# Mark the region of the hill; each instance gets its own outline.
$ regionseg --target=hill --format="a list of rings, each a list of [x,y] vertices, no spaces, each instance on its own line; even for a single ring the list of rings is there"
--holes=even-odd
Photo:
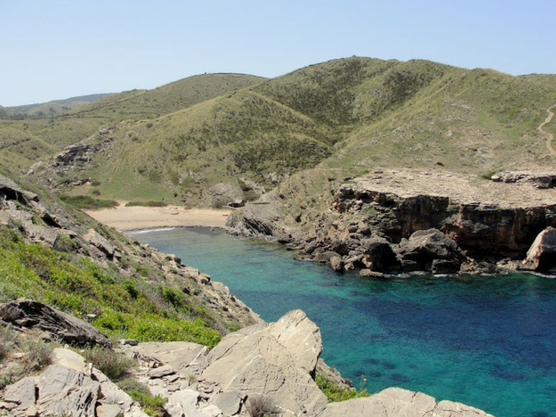
[[[55,100],[46,103],[42,103],[9,107],[0,107],[0,118],[9,118],[18,120],[33,117],[54,117],[62,115],[80,106],[97,100],[110,94],[92,94],[89,95],[73,97],[65,99]]]
[[[515,77],[492,70],[469,70],[422,60],[404,62],[352,57],[311,66],[200,102],[178,111],[176,101],[162,98],[171,96],[167,89],[176,90],[171,84],[149,92],[129,92],[122,96],[109,96],[72,115],[86,121],[88,117],[103,117],[109,109],[120,115],[159,117],[117,125],[110,132],[111,142],[102,146],[103,151],[88,155],[88,162],[48,170],[48,177],[63,185],[70,181],[86,185],[71,191],[77,193],[94,193],[115,197],[143,200],[148,197],[168,201],[186,201],[195,205],[220,205],[236,199],[250,199],[275,186],[294,173],[313,168],[330,172],[335,176],[358,176],[380,167],[448,170],[485,177],[498,170],[515,168],[542,169],[552,162],[546,146],[546,137],[535,128],[547,116],[546,109],[556,102],[556,86],[553,76],[534,75]],[[102,143],[107,136],[97,135],[90,138],[89,144]],[[104,110],[94,108],[102,102]],[[546,131],[555,129],[548,123]]]
[[[259,82],[263,78],[238,74],[212,74],[191,77],[151,90],[137,90],[104,96],[90,103],[85,103],[59,115],[54,109],[61,107],[70,107],[69,103],[60,102],[38,106],[54,107],[53,114],[46,110],[43,115],[21,120],[10,117],[10,108],[0,108],[0,166],[13,171],[28,168],[31,164],[57,154],[65,147],[82,141],[97,133],[100,128],[111,126],[125,120],[134,120],[148,118],[178,110],[231,91]],[[36,112],[37,108],[30,106],[28,111]],[[87,98],[94,99],[94,95]]]

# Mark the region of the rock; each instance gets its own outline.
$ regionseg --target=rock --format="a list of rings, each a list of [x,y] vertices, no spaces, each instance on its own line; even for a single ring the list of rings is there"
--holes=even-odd
[[[105,405],[101,405],[96,408],[97,417],[116,417],[121,416],[122,411],[120,407],[118,405],[114,404],[103,404]]]
[[[371,271],[384,271],[397,266],[399,267],[399,263],[393,250],[390,244],[386,239],[379,237],[372,238],[363,240],[361,245],[364,250],[366,255],[363,260],[363,262]]]
[[[227,220],[226,226],[238,234],[248,236],[267,237],[271,237],[275,239],[281,239],[288,234],[277,223],[284,218],[275,205],[271,203],[262,202],[260,203],[251,203],[240,209],[232,211]]]
[[[213,414],[209,411],[205,412],[204,410],[198,408],[199,393],[196,391],[187,389],[183,390],[177,391],[168,396],[168,401],[164,406],[164,408],[171,417],[180,417],[184,416],[191,417],[213,417]]]
[[[114,256],[115,248],[108,240],[103,237],[93,229],[90,229],[81,237],[92,245],[99,249],[105,254],[111,257]]]
[[[92,345],[100,345],[106,347],[111,347],[111,342],[107,337],[91,325],[75,317],[52,308],[44,304],[31,300],[22,299],[1,305],[0,306],[0,317],[3,321],[11,323],[15,326],[42,330],[53,335],[53,337],[71,345],[81,346]]]
[[[330,264],[333,270],[337,272],[342,272],[344,268],[344,263],[341,257],[337,256],[332,256],[330,259]]]
[[[53,363],[85,373],[89,372],[88,367],[83,357],[77,353],[69,349],[59,348],[53,349]]]
[[[236,391],[229,391],[220,393],[211,398],[210,403],[216,405],[224,414],[229,415],[233,415],[238,414],[240,410],[245,397],[240,392]]]
[[[488,414],[480,410],[457,403],[447,401],[443,401],[439,403],[432,397],[422,393],[417,393],[399,388],[389,388],[370,397],[360,398],[328,404],[324,411],[317,415],[320,417],[370,416],[383,416],[426,417],[430,416],[445,417],[493,417]]]
[[[432,270],[432,262],[435,260],[444,260],[452,262],[457,266],[457,270],[464,260],[465,256],[454,240],[450,239],[437,229],[430,229],[414,232],[409,239],[401,242],[398,253],[402,258],[419,263],[424,270]]]
[[[175,370],[172,366],[168,365],[163,365],[163,366],[151,369],[146,375],[150,378],[161,378],[167,375],[170,375],[175,374]]]
[[[207,347],[199,344],[188,342],[149,342],[140,344],[131,348],[138,358],[155,358],[160,362],[166,364],[179,373],[185,375],[193,373],[197,370],[199,364],[206,355],[208,351]],[[194,371],[190,370],[194,367]]]
[[[526,259],[523,263],[531,265],[534,270],[540,272],[547,272],[556,266],[556,228],[549,227],[538,235],[528,251]]]
[[[276,322],[268,325],[265,330],[268,334],[273,335],[280,344],[285,347],[293,358],[296,366],[310,374],[314,374],[318,359],[322,350],[322,339],[319,328],[310,320],[302,310],[292,310]]]
[[[327,403],[326,398],[313,381],[310,374],[314,372],[322,347],[319,328],[308,320],[303,312],[297,310],[289,313],[276,322],[265,326],[261,324],[242,329],[225,337],[207,356],[207,365],[201,375],[205,379],[219,384],[224,391],[238,391],[245,395],[271,395],[285,415],[297,415],[301,413],[315,414],[321,411]]]
[[[131,397],[114,383],[99,370],[93,367],[91,375],[92,379],[98,381],[100,385],[100,391],[102,394],[101,402],[106,405],[115,404],[120,408],[120,411],[124,411],[130,408],[133,401]]]
[[[35,405],[36,398],[35,381],[35,377],[26,377],[15,383],[7,387],[3,397],[3,400],[7,402],[16,403],[18,409],[23,410],[27,409],[31,406]]]
[[[41,414],[49,415],[54,414],[64,415],[69,414],[76,417],[94,417],[101,384],[92,380],[84,374],[75,370],[58,365],[51,365],[39,376],[37,385],[39,398],[37,406]]]

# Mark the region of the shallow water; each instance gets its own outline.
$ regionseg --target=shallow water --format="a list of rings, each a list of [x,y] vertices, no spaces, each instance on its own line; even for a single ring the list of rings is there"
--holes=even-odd
[[[290,310],[300,308],[321,328],[324,346],[323,358],[330,365],[335,367],[357,387],[364,385],[371,393],[393,386],[424,392],[437,398],[461,402],[484,410],[498,417],[541,417],[556,416],[556,280],[528,275],[485,277],[472,276],[455,278],[422,276],[404,280],[368,280],[353,274],[340,275],[319,264],[292,260],[292,253],[275,244],[257,242],[202,228],[192,228],[129,233],[136,238],[168,253],[172,253],[182,258],[183,263],[197,268],[229,286],[231,291],[268,321],[274,321]]]

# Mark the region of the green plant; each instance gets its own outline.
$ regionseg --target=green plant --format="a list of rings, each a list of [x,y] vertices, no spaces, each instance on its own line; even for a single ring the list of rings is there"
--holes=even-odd
[[[116,381],[127,375],[133,363],[132,359],[129,358],[122,354],[109,349],[98,346],[94,346],[93,348],[88,348],[84,351],[83,355],[86,360],[90,362],[98,369],[102,372],[109,378]]]
[[[61,200],[77,208],[85,210],[96,210],[116,207],[120,204],[116,201],[112,200],[97,199],[90,196],[80,195],[82,196],[77,196],[63,195],[63,194],[59,196]]]
[[[0,339],[3,343],[0,343],[0,364],[4,360],[9,353],[13,350],[16,344],[19,334],[13,328],[9,323],[7,326],[0,326]]]
[[[51,364],[53,359],[52,354],[52,345],[43,341],[36,336],[34,337],[26,337],[24,344],[23,349],[27,354],[25,361],[24,367],[27,372],[36,372]]]
[[[162,417],[166,415],[163,405],[168,401],[158,395],[153,397],[146,386],[136,380],[129,378],[127,378],[117,382],[117,385],[129,395],[130,395],[133,400],[139,402],[146,413],[153,417]]]
[[[328,402],[340,402],[355,398],[371,396],[369,395],[364,387],[366,380],[364,376],[362,376],[360,389],[358,390],[354,388],[340,387],[335,383],[328,379],[324,374],[318,373],[315,378],[315,382],[328,399]]]
[[[130,201],[125,204],[126,207],[140,206],[141,207],[166,207],[168,204],[166,202],[160,201]]]

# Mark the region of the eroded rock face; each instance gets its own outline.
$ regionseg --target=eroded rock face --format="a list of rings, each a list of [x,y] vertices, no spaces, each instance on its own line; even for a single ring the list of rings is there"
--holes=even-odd
[[[451,239],[436,229],[420,230],[412,234],[408,240],[402,240],[399,246],[398,254],[404,261],[409,260],[418,264],[418,269],[436,273],[453,272],[459,271],[460,267],[464,260],[465,256],[454,240]]]
[[[46,305],[32,300],[22,299],[1,305],[0,306],[0,318],[4,321],[19,327],[31,328],[38,329],[51,334],[54,339],[58,339],[65,343],[78,346],[97,345],[108,347],[112,346],[110,340],[90,324],[68,314],[61,312]]]
[[[556,266],[556,229],[551,226],[540,233],[535,240],[527,253],[527,257],[524,263],[530,265],[535,271],[542,272],[547,272]]]
[[[273,324],[252,326],[227,336],[211,351],[207,358],[207,366],[202,373],[203,377],[220,385],[224,391],[237,391],[249,395],[259,394],[270,396],[285,415],[297,415],[301,413],[312,415],[320,411],[325,407],[327,400],[323,393],[318,389],[311,376],[314,372],[323,345],[318,327],[308,319],[302,311],[296,310],[289,313]]]
[[[462,404],[449,401],[441,401],[438,404],[434,398],[422,393],[417,393],[399,388],[389,388],[369,397],[354,399],[342,402],[328,404],[324,411],[317,415],[320,417],[343,417],[347,416],[376,417],[395,417],[399,416],[410,417],[426,417],[430,416],[443,417],[494,417],[482,411]]]

